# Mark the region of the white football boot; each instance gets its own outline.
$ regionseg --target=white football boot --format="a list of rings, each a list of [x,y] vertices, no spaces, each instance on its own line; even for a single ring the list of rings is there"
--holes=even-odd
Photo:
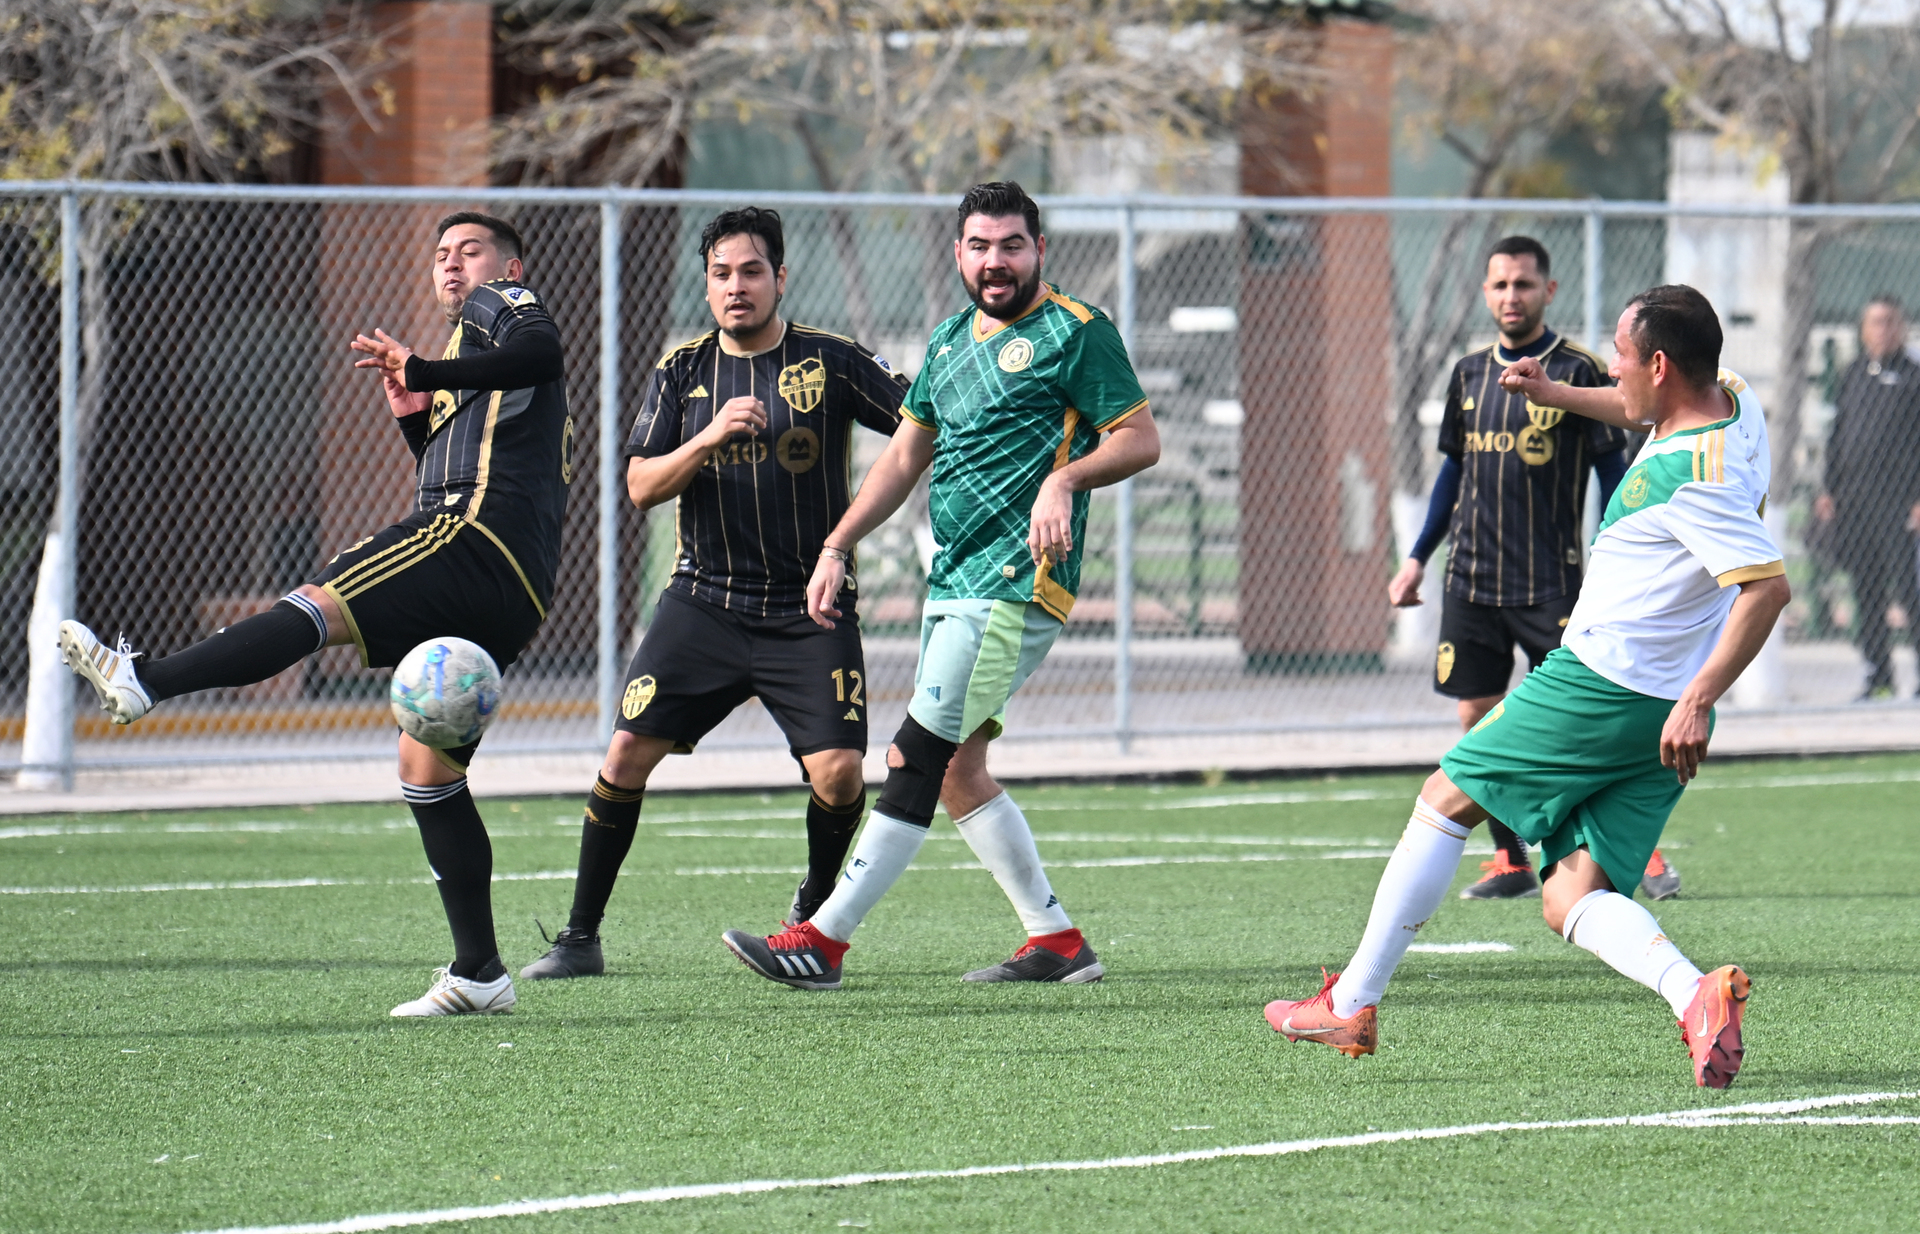
[[[81,623],[66,619],[59,624],[59,643],[63,661],[93,687],[101,706],[115,724],[128,725],[142,718],[154,705],[136,676],[133,661],[139,655],[122,636],[115,647],[109,647]]]
[[[489,1015],[509,1012],[517,1001],[510,975],[505,974],[490,982],[480,982],[453,975],[447,967],[435,970],[435,982],[423,997],[395,1006],[389,1014],[394,1017],[429,1017],[476,1014]]]

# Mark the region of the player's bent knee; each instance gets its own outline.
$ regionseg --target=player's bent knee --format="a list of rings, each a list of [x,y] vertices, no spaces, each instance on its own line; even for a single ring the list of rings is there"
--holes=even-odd
[[[466,779],[465,769],[450,765],[440,752],[415,740],[403,733],[399,740],[398,758],[400,778],[404,784],[419,786],[442,786],[456,783]]]
[[[611,740],[601,774],[608,783],[623,789],[641,789],[646,787],[652,771],[672,749],[672,743],[662,739],[616,730]]]
[[[865,788],[861,754],[858,750],[826,750],[805,759],[809,782],[814,792],[827,804],[835,807],[849,805],[861,796]]]
[[[921,826],[930,826],[947,772],[958,745],[929,731],[910,715],[903,723],[890,747],[888,757],[889,773],[876,808],[890,817]]]

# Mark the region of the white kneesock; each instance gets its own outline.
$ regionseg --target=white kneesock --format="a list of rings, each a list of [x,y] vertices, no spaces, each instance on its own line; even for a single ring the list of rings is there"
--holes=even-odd
[[[1418,931],[1439,907],[1458,869],[1470,829],[1445,817],[1421,797],[1382,876],[1360,946],[1332,989],[1333,1014],[1348,1019],[1361,1008],[1377,1004],[1391,977]]]
[[[1055,933],[1073,928],[1070,920],[1052,890],[1025,817],[1005,791],[956,821],[959,832],[1008,897],[1030,936]]]
[[[926,838],[930,827],[913,825],[875,811],[870,814],[835,890],[811,918],[811,923],[829,938],[845,943],[874,905],[882,898],[911,863]]]
[[[1621,974],[1658,992],[1669,1004],[1678,1018],[1684,1019],[1703,973],[1664,935],[1652,914],[1629,896],[1606,889],[1588,893],[1567,913],[1562,936],[1594,954]]]

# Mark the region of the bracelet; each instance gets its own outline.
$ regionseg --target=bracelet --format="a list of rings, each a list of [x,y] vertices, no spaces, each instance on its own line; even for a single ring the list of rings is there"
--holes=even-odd
[[[840,562],[845,563],[850,561],[850,553],[846,550],[833,546],[823,544],[822,554]]]

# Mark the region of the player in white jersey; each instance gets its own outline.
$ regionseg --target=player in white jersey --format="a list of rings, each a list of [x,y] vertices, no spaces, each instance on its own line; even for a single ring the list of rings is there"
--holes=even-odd
[[[1635,296],[1617,323],[1612,388],[1575,388],[1550,382],[1536,360],[1522,359],[1502,373],[1502,385],[1530,400],[1629,427],[1651,427],[1653,433],[1609,502],[1562,645],[1450,751],[1425,786],[1379,886],[1363,941],[1344,974],[1328,976],[1318,996],[1268,1004],[1266,1019],[1291,1040],[1319,1040],[1354,1057],[1375,1051],[1377,1002],[1416,932],[1440,905],[1473,826],[1494,817],[1543,850],[1543,913],[1551,929],[1662,996],[1680,1018],[1698,1086],[1725,1088],[1744,1058],[1740,1020],[1751,982],[1735,964],[1702,975],[1630,896],[1671,812],[1708,751],[1714,705],[1758,652],[1790,597],[1781,556],[1761,520],[1771,474],[1767,435],[1760,403],[1739,376],[1717,368],[1722,333],[1712,306],[1694,288],[1665,285]]]

